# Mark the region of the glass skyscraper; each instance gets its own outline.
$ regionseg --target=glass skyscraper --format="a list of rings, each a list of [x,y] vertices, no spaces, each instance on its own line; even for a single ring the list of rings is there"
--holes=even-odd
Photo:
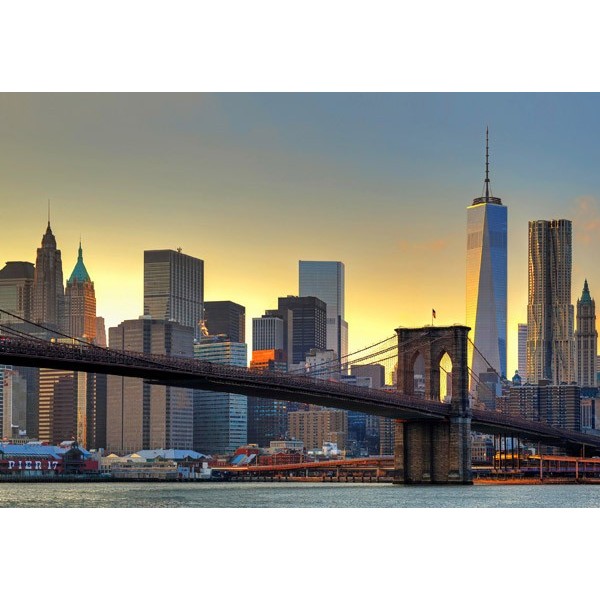
[[[210,335],[218,335],[225,334],[231,342],[236,342],[245,343],[245,307],[231,301],[206,301],[204,304],[204,320],[206,328]]]
[[[345,268],[343,262],[331,261],[301,261],[299,263],[299,293],[300,297],[314,296],[325,302],[327,306],[327,349],[334,350],[339,358],[348,354],[348,324],[345,320]]]
[[[243,395],[224,392],[201,390],[193,390],[194,398],[194,449],[205,454],[231,454],[239,447],[247,444],[247,420],[248,416],[247,397]],[[245,343],[229,341],[225,336],[209,336],[201,339],[199,343],[194,344],[194,357],[199,360],[241,367],[247,367],[247,347]]]
[[[183,254],[179,248],[178,251],[168,250],[150,250],[144,251],[144,314],[158,320],[173,320],[183,325],[194,328],[194,339],[200,339],[200,322],[203,318],[204,286],[204,264],[202,260]]]
[[[306,353],[313,349],[325,350],[327,343],[327,306],[325,302],[314,296],[300,297],[288,296],[278,298],[278,311],[267,311],[268,316],[278,316],[284,320],[284,345],[287,350],[288,365],[296,365],[305,361]],[[291,345],[289,322],[290,317],[292,322],[291,331]]]
[[[489,176],[489,146],[486,130],[486,174],[483,195],[473,200],[472,205],[467,208],[467,265],[466,288],[466,323],[471,329],[469,336],[479,351],[475,351],[471,344],[468,350],[468,364],[471,371],[471,391],[476,388],[476,379],[480,373],[486,373],[489,367],[488,363],[502,376],[506,377],[507,361],[506,345],[507,341],[507,207],[502,204],[501,199],[492,195]]]

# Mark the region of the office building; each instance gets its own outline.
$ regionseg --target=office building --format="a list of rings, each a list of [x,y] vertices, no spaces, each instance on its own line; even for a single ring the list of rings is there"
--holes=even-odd
[[[87,445],[86,426],[88,395],[88,374],[83,372],[76,372],[41,368],[39,372],[39,430],[38,434],[40,441],[50,444],[57,445],[64,441],[76,441],[83,447]]]
[[[0,312],[0,324],[4,323],[19,322],[19,318],[32,319],[33,297],[34,267],[33,263],[18,261],[6,262],[5,266],[0,272],[0,309],[4,310],[15,315],[15,318]]]
[[[335,351],[338,357],[345,357],[348,353],[348,324],[345,320],[345,267],[342,262],[330,261],[301,261],[299,263],[299,297],[316,297],[326,303],[327,335],[326,348]]]
[[[581,403],[581,430],[585,433],[597,433],[597,430],[600,429],[600,398],[594,397],[582,397],[580,401]]]
[[[10,439],[26,431],[27,388],[25,378],[13,367],[0,366],[0,433],[2,437]]]
[[[469,335],[479,352],[475,351],[471,343],[468,349],[468,364],[472,374],[470,387],[471,391],[475,390],[477,375],[486,372],[489,366],[482,356],[483,355],[500,376],[506,376],[507,306],[507,207],[502,204],[501,199],[492,195],[489,174],[489,144],[486,130],[486,169],[483,193],[481,197],[475,198],[467,210],[467,252],[466,287],[466,325],[471,328]]]
[[[260,447],[268,447],[271,442],[277,440],[285,439],[287,435],[288,415],[288,403],[285,401],[273,400],[264,398],[248,396],[247,401],[247,415],[248,422],[247,429],[247,443],[251,444],[255,444]]]
[[[37,251],[34,275],[33,292],[33,320],[37,323],[44,324],[60,330],[64,325],[64,294],[61,252],[57,248],[56,239],[51,229],[50,221],[48,221],[47,229],[42,239],[41,246]]]
[[[340,363],[336,352],[332,350],[327,350],[311,349],[305,354],[304,371],[305,373],[315,378],[332,381],[339,381],[341,376],[340,369]],[[347,376],[354,382],[356,377]]]
[[[339,450],[345,450],[348,432],[348,416],[346,411],[331,409],[296,411],[288,413],[288,424],[289,434],[292,439],[301,440],[307,450],[321,449],[325,443],[336,443]]]
[[[133,452],[141,449],[166,448],[191,449],[193,441],[193,397],[192,390],[168,386],[152,385],[140,379],[109,375],[107,382],[107,410],[106,445],[111,452],[122,453]],[[193,357],[193,328],[171,321],[158,320],[147,317],[142,317],[136,320],[126,320],[116,327],[109,328],[109,347],[114,350],[139,352],[172,356]]]
[[[276,316],[270,316],[266,314],[261,317],[252,319],[252,345],[253,351],[270,350],[284,350],[284,320]]]
[[[555,385],[575,382],[574,310],[571,301],[572,233],[571,221],[562,219],[549,221],[529,221],[528,316],[527,360],[527,382],[535,384],[541,380],[549,380]]]
[[[11,335],[15,329],[25,334],[34,334],[38,328],[22,322],[21,319],[31,320],[33,316],[33,290],[35,271],[33,263],[21,261],[6,262],[5,266],[0,272],[0,309],[7,311],[10,315],[0,312],[0,326],[5,325],[0,331],[0,335]],[[6,366],[0,367],[7,375],[5,380],[7,399],[10,395],[11,400],[6,400],[6,413],[4,421],[7,431],[14,425],[18,431],[27,431],[31,437],[37,436],[38,403],[37,384],[38,370],[33,367],[11,367]],[[21,411],[25,413],[24,418]]]
[[[368,415],[364,413],[356,411],[346,411],[348,418],[348,432],[346,448],[353,455],[357,456],[378,453],[379,441],[378,437],[371,439],[370,448],[367,438],[367,425]],[[370,376],[346,375],[342,374],[340,377],[340,383],[359,387],[372,388],[372,380]],[[371,420],[370,425],[372,429],[374,424]]]
[[[387,417],[379,417],[379,454],[382,456],[393,456],[395,452],[395,420]]]
[[[575,336],[576,342],[576,350],[577,382],[579,386],[585,388],[596,387],[596,375],[597,337],[595,309],[595,301],[591,298],[587,280],[585,280],[584,286],[581,297],[577,302],[577,327]]]
[[[193,445],[195,450],[204,454],[231,454],[239,447],[247,444],[248,410],[247,397],[243,395],[194,389],[194,416],[193,420],[194,438]],[[240,367],[247,367],[247,348],[245,343],[228,341],[227,336],[207,336],[194,345],[194,357],[199,360]]]
[[[527,343],[528,329],[526,323],[518,323],[518,371],[522,381],[524,384],[526,382],[527,372]]]
[[[78,252],[78,259],[71,275],[67,281],[65,292],[65,323],[68,329],[64,332],[75,338],[82,339],[88,342],[95,342],[97,329],[96,300],[94,286],[83,261],[83,252],[80,242]]]
[[[245,343],[245,307],[230,301],[206,301],[204,304],[204,323],[209,335],[226,335],[231,342]]]
[[[247,442],[251,444],[256,444],[260,447],[268,447],[272,441],[285,439],[287,435],[287,415],[290,410],[295,408],[295,403],[284,401],[249,396],[247,400],[248,411]],[[263,370],[277,372],[286,372],[287,366],[283,350],[254,350],[250,366],[252,370]]]
[[[76,440],[82,447],[89,447],[90,443],[96,440],[96,428],[104,425],[97,423],[98,402],[102,403],[103,399],[96,397],[97,381],[105,380],[105,376],[88,373],[46,369],[40,369],[39,376],[38,420],[38,435],[40,440],[52,444],[58,444],[66,440]],[[76,264],[66,286],[62,306],[62,328],[64,333],[75,338],[90,342],[94,342],[96,335],[96,303],[94,286],[84,264],[81,243]]]
[[[497,399],[502,396],[502,385],[499,377],[495,370],[488,368],[487,372],[479,374],[477,385],[476,384],[477,407],[493,411],[497,410]]]
[[[172,320],[182,325],[193,328],[195,340],[200,338],[200,323],[203,318],[204,286],[204,264],[202,260],[182,253],[180,248],[178,251],[168,250],[144,250],[144,315],[149,316],[156,320],[168,321]]]
[[[258,370],[269,370],[283,372],[287,371],[287,364],[285,358],[284,350],[270,349],[268,350],[257,350],[253,351],[250,363],[250,368]]]
[[[295,403],[270,399],[248,396],[248,443],[256,444],[260,447],[268,447],[272,441],[285,439],[287,434],[287,415],[289,410],[295,409]],[[287,371],[287,355],[284,349],[284,320],[276,316],[263,315],[259,318],[252,318],[252,330],[253,350],[250,365],[251,369],[281,372]]]
[[[351,375],[358,377],[370,377],[372,382],[372,388],[377,389],[382,388],[385,384],[385,369],[384,365],[378,364],[370,364],[366,365],[351,365]]]
[[[96,319],[96,339],[95,344],[102,347],[107,347],[106,332],[105,319],[99,315]]]
[[[581,430],[581,410],[580,387],[574,384],[560,385],[554,385],[548,380],[541,380],[535,385],[530,384],[510,387],[507,410],[509,415],[545,423],[555,427],[567,429],[577,432]]]
[[[288,296],[278,298],[278,311],[266,311],[271,316],[279,316],[284,322],[284,345],[288,350],[288,366],[297,365],[305,361],[306,353],[313,349],[325,350],[327,345],[326,308],[326,303],[315,297],[304,297]],[[291,344],[289,338],[290,328],[291,330]],[[289,326],[291,317],[291,329]]]
[[[90,449],[105,449],[107,446],[107,384],[108,376],[105,374],[88,374],[88,400],[86,408],[86,447]]]

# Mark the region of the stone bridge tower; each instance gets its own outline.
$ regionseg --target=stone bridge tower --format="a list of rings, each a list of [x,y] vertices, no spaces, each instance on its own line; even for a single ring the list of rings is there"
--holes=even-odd
[[[404,421],[396,420],[395,433],[395,466],[397,483],[430,483],[439,484],[446,483],[467,484],[472,483],[471,464],[471,415],[469,406],[467,356],[469,327],[456,325],[449,327],[427,327],[415,329],[398,328],[398,359],[397,386],[400,393],[414,396],[414,369],[416,360],[421,354],[425,367],[425,399],[440,402],[440,361],[447,352],[452,362],[452,389],[450,414],[445,420],[428,419]]]

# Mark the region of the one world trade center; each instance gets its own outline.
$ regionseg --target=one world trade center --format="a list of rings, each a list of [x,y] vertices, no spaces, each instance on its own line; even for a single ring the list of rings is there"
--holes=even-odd
[[[466,285],[466,323],[471,329],[469,335],[473,344],[469,344],[468,364],[470,369],[470,390],[475,391],[480,374],[492,369],[502,376],[506,378],[507,342],[507,207],[502,204],[501,199],[492,195],[489,174],[489,152],[488,133],[486,129],[486,168],[483,195],[475,199],[467,209],[467,262]]]

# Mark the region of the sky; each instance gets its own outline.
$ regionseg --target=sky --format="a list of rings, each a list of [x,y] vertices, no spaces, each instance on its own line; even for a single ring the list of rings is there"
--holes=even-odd
[[[24,260],[33,262],[46,227],[48,198],[51,205],[51,224],[62,253],[65,280],[74,268],[81,235],[85,264],[95,284],[98,312],[110,327],[143,313],[143,250],[182,247],[182,252],[205,260],[205,300],[231,300],[246,306],[247,340],[251,341],[251,320],[277,305],[277,297],[298,293],[298,260],[342,260],[346,269],[346,308],[350,352],[392,335],[394,327],[430,325],[432,308],[436,310],[436,326],[465,322],[466,208],[482,192],[485,160],[485,129],[489,126],[491,189],[508,208],[508,373],[517,367],[517,323],[526,321],[527,289],[527,226],[528,220],[566,218],[574,221],[572,301],[574,305],[587,277],[592,297],[600,287],[600,170],[598,93],[570,93],[189,93],[69,93],[41,94],[0,93],[0,198],[3,214],[0,261]]]

